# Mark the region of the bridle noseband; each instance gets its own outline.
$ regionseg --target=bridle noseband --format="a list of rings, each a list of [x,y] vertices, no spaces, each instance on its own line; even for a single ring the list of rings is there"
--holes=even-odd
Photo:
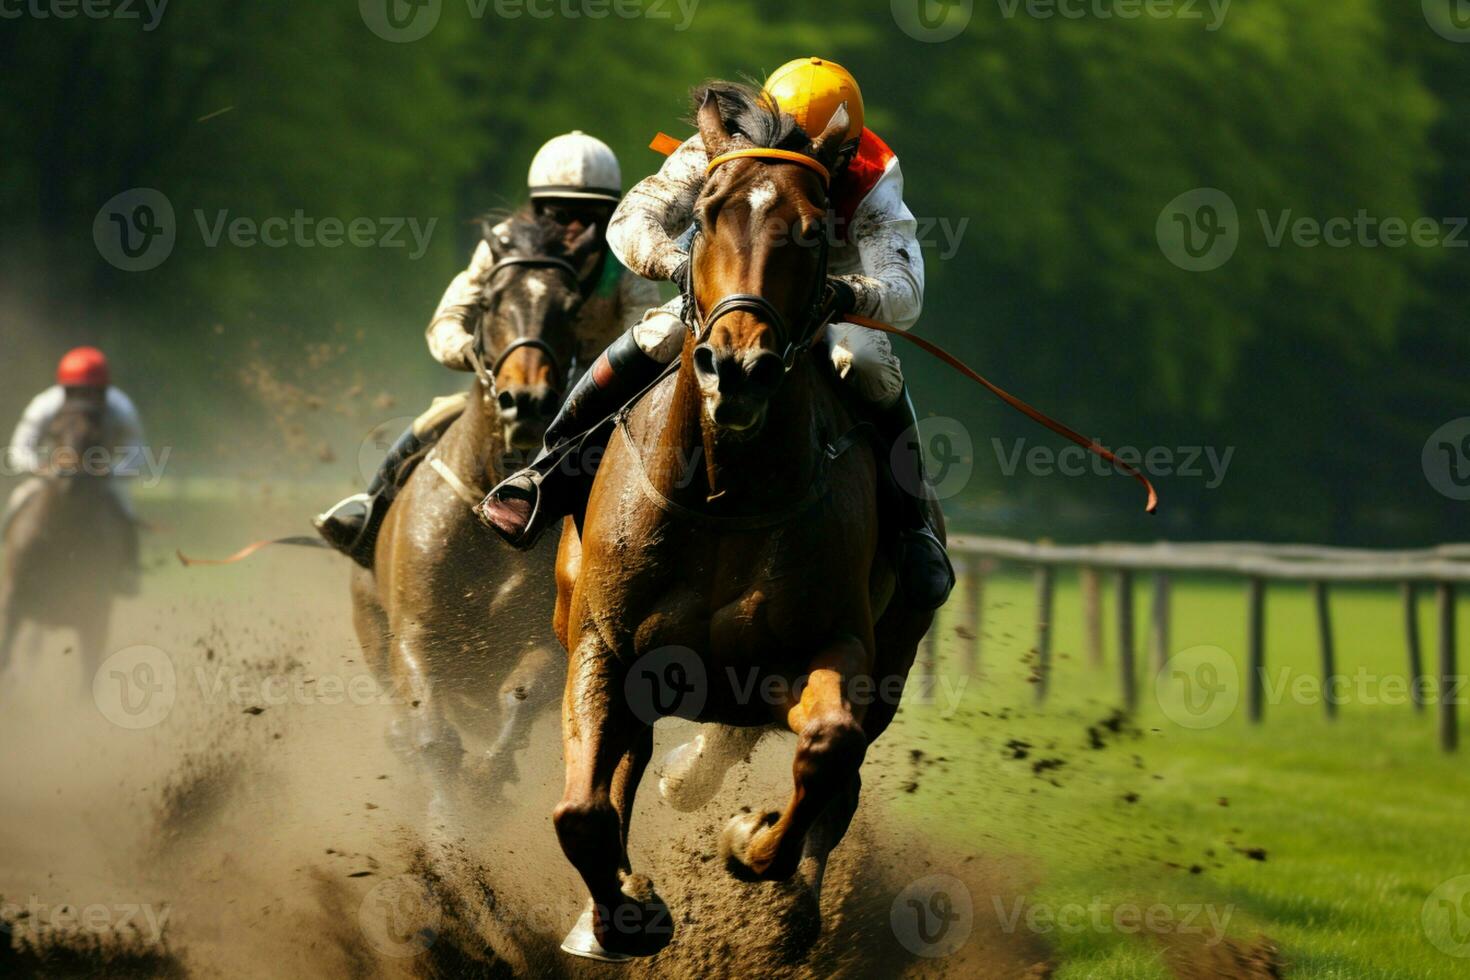
[[[557,388],[562,389],[576,369],[575,355],[569,370],[563,367],[557,354],[545,340],[539,337],[522,336],[511,341],[486,365],[487,352],[484,346],[484,318],[475,334],[475,371],[484,388],[487,399],[494,398],[496,393],[495,378],[509,357],[519,350],[530,348],[542,352],[550,363]],[[568,260],[553,256],[511,256],[496,261],[485,275],[486,291],[485,305],[488,311],[501,289],[492,285],[500,271],[515,266],[553,268],[566,274],[583,303],[588,298],[578,271]]]
[[[829,260],[830,244],[825,234],[818,236],[819,265],[809,300],[804,308],[803,318],[795,331],[775,305],[763,295],[748,293],[729,294],[719,299],[701,318],[694,292],[694,253],[702,233],[697,230],[690,245],[685,281],[679,284],[684,302],[684,318],[702,344],[707,338],[715,323],[724,316],[736,312],[748,312],[764,320],[775,333],[785,368],[789,371],[810,346],[820,328],[824,325],[825,290]],[[754,159],[797,164],[815,172],[822,178],[824,189],[830,184],[830,171],[813,157],[794,151],[756,147],[732,151],[714,157],[707,166],[707,174],[719,166],[738,159]]]

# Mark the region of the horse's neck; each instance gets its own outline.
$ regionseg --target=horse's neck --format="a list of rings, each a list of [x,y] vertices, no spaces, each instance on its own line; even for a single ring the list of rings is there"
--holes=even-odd
[[[820,448],[812,433],[816,403],[813,387],[821,381],[807,364],[796,365],[771,400],[765,422],[759,434],[743,438],[717,430],[704,414],[701,397],[687,349],[658,444],[655,482],[669,497],[694,509],[706,509],[712,504],[743,512],[767,505],[774,506],[806,492],[818,475]]]
[[[501,479],[501,461],[504,454],[503,431],[491,406],[487,402],[482,384],[476,380],[471,387],[465,411],[452,425],[440,442],[438,451],[448,466],[463,479],[482,481],[487,489]]]

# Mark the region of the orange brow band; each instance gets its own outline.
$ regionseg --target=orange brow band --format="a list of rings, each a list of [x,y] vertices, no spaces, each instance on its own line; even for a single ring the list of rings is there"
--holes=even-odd
[[[710,160],[706,170],[707,174],[723,163],[742,158],[754,158],[774,160],[795,163],[811,170],[821,176],[825,184],[830,184],[831,176],[829,170],[814,158],[800,152],[768,148],[748,148],[724,153]]]

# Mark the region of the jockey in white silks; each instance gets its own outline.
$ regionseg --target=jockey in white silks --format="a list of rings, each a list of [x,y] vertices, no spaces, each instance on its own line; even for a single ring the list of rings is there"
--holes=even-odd
[[[904,501],[897,530],[900,582],[908,599],[918,608],[938,608],[954,586],[954,574],[942,543],[929,523],[928,488],[913,409],[896,356],[885,333],[843,320],[845,313],[873,318],[907,331],[923,310],[924,265],[914,216],[904,202],[902,173],[896,154],[864,124],[863,98],[855,80],[842,66],[819,58],[802,58],[781,67],[766,81],[763,93],[810,135],[822,132],[842,108],[849,114],[848,138],[832,172],[830,196],[835,239],[830,248],[827,308],[835,314],[821,339],[836,375],[868,406]],[[608,241],[624,264],[644,278],[683,282],[689,259],[687,234],[710,160],[697,133],[672,152],[660,170],[630,189],[612,218]],[[613,344],[578,384],[545,434],[548,452],[571,436],[585,432],[635,396],[681,353],[688,328],[681,319],[682,297],[648,311],[628,333]],[[514,546],[529,547],[543,529],[563,517],[561,502],[541,493],[546,475],[534,464],[499,485],[480,508],[481,518]]]
[[[570,241],[594,226],[605,237],[613,209],[622,196],[621,170],[615,154],[605,143],[578,130],[550,139],[534,156],[528,174],[528,191],[534,212],[563,226]],[[364,566],[371,567],[373,543],[405,464],[442,435],[466,408],[466,393],[441,398],[396,440],[367,491],[346,498],[315,519],[318,530],[329,543]],[[429,353],[441,364],[456,371],[472,372],[477,355],[474,344],[482,312],[481,299],[495,263],[489,243],[483,239],[474,250],[469,265],[450,282],[426,330]],[[575,329],[579,337],[600,338],[581,360],[585,363],[612,337],[629,329],[660,296],[657,285],[627,270],[610,252],[605,256],[602,276],[578,311]],[[503,225],[497,225],[489,234],[496,235]]]

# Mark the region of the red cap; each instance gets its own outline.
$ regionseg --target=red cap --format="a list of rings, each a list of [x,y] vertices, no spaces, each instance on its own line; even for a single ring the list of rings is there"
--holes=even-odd
[[[107,359],[101,351],[93,347],[79,347],[70,351],[61,359],[57,372],[57,383],[65,387],[107,387],[110,383],[110,373]]]

